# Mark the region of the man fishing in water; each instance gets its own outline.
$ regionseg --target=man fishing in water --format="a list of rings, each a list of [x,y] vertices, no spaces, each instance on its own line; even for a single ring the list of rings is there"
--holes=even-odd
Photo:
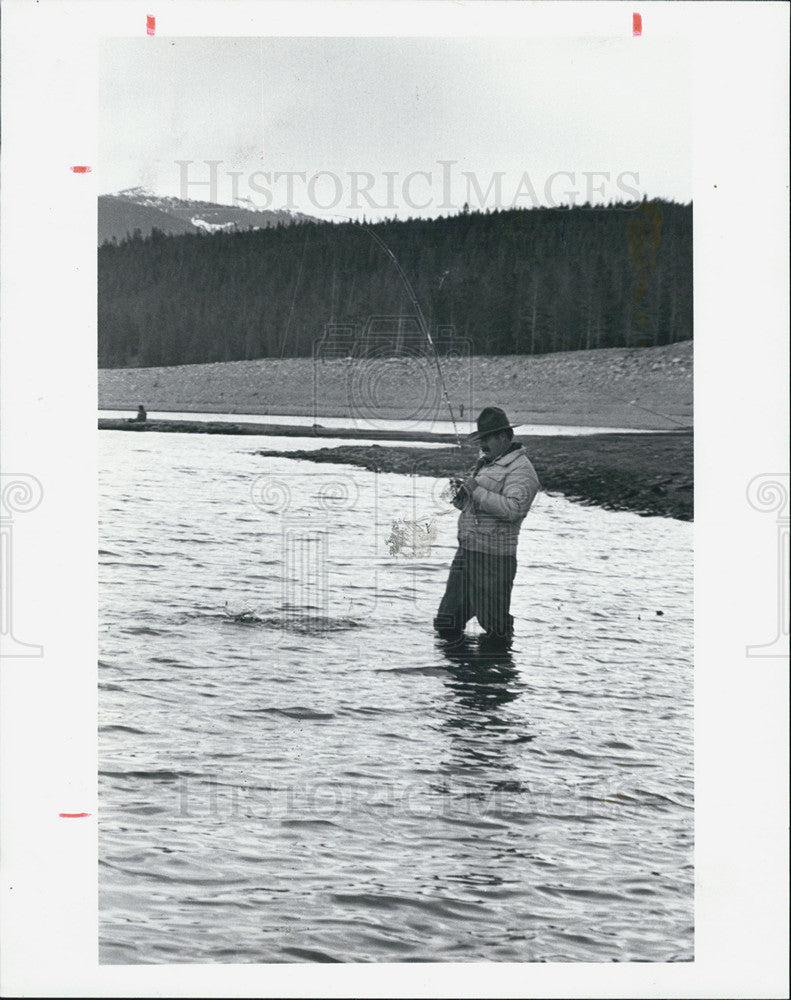
[[[474,468],[465,477],[453,481],[456,492],[453,502],[461,511],[458,524],[459,547],[451,565],[445,592],[434,620],[434,629],[445,639],[460,640],[469,619],[476,616],[485,633],[480,639],[485,645],[507,646],[513,637],[513,618],[510,614],[511,591],[516,571],[516,552],[519,529],[540,487],[536,472],[522,445],[514,441],[514,431],[504,411],[497,407],[486,407],[477,418],[477,430],[469,439],[479,441],[481,455]]]

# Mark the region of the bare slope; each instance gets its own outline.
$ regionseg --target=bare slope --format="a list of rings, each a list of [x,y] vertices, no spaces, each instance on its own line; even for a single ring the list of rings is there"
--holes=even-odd
[[[433,358],[376,358],[365,360],[270,359],[161,368],[99,370],[99,408],[135,410],[141,402],[150,411],[232,412],[243,414],[277,414],[408,419],[448,419]],[[533,357],[513,356],[442,359],[442,369],[455,414],[467,420],[485,405],[501,405],[515,422],[655,429],[691,427],[693,414],[692,341],[654,348],[608,349],[552,354]]]

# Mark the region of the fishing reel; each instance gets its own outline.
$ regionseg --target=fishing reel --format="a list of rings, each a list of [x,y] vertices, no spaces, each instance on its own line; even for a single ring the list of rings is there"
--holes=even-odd
[[[463,480],[459,477],[451,477],[447,486],[441,495],[455,507],[460,510],[464,509],[470,498],[467,490],[463,485]]]

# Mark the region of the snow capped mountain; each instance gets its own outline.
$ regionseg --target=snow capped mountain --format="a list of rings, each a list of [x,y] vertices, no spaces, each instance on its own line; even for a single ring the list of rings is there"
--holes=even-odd
[[[253,204],[232,206],[157,195],[142,187],[134,187],[117,193],[98,196],[98,242],[123,241],[139,231],[141,236],[148,237],[155,228],[169,235],[188,232],[213,233],[223,231],[245,230],[271,227],[279,224],[292,225],[311,220],[311,216],[285,209],[275,210],[257,210]]]
[[[208,232],[215,232],[219,231],[232,230],[236,228],[236,223],[232,221],[224,223],[212,223],[198,217],[194,217],[190,220],[193,226]],[[250,227],[253,228],[261,228],[259,227]]]
[[[113,194],[109,197],[117,197],[135,201],[141,204],[147,204],[159,207],[158,203],[166,200],[158,196],[153,192],[141,186],[137,186]]]

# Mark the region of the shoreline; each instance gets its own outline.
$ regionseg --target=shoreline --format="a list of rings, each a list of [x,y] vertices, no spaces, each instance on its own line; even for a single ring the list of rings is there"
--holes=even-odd
[[[688,341],[652,348],[610,348],[542,355],[442,357],[441,365],[449,399],[463,437],[484,405],[502,406],[515,425],[555,425],[649,431],[642,434],[611,432],[568,437],[515,434],[524,443],[546,492],[560,493],[579,503],[689,521],[693,519],[693,342]],[[413,430],[381,431],[317,427],[323,418],[378,418],[411,421],[448,421],[448,405],[437,383],[436,358],[392,357],[262,359],[146,369],[104,369],[99,371],[99,410],[128,410],[131,419],[140,403],[150,412],[286,415],[305,418],[303,425],[157,419],[140,426],[130,419],[99,418],[99,428],[155,432],[203,433],[443,443],[449,448],[344,445],[312,451],[273,452],[281,457],[356,465],[385,472],[447,477],[472,466],[476,451],[452,447],[454,435]]]
[[[639,433],[611,433],[569,436],[518,435],[514,438],[524,444],[546,493],[560,493],[575,502],[650,516],[664,516],[691,522],[694,514],[693,463],[693,433],[683,431]],[[446,478],[457,475],[474,464],[478,448],[466,442],[460,451],[453,435],[418,431],[381,431],[367,431],[363,437],[388,443],[381,445],[344,445],[308,450],[287,451],[266,449],[255,452],[262,457],[283,457],[320,463],[348,464],[379,472]],[[154,420],[144,422],[100,417],[99,429],[146,433],[181,433],[345,439],[359,440],[363,436],[359,431],[309,426]],[[403,447],[389,442],[444,443],[446,448]]]
[[[124,418],[107,418],[99,417],[98,429],[136,432],[244,435],[306,438],[311,437],[336,439],[429,442],[455,444],[455,435],[448,433],[423,431],[337,428],[328,428],[319,424],[305,425],[251,423],[216,421],[194,421],[158,419],[142,421]]]
[[[643,435],[613,434],[584,436],[532,437],[516,435],[515,439],[523,444],[539,476],[543,492],[558,493],[575,502],[615,511],[627,511],[644,516],[661,516],[692,522],[694,515],[693,459],[693,434],[669,432]],[[461,450],[371,446],[340,446],[309,451],[257,451],[261,457],[283,457],[320,463],[345,464],[366,468],[370,471],[424,476],[441,479],[456,475],[472,466],[477,455],[476,446],[466,446]]]
[[[324,417],[448,421],[448,405],[438,384],[434,357],[419,356],[318,360],[311,358],[269,359],[176,366],[166,368],[100,369],[98,373],[98,406],[100,410],[130,410],[130,418],[141,404],[150,412],[190,412],[304,416],[307,422],[318,422]],[[485,405],[501,406],[517,424],[608,427],[660,431],[691,427],[693,419],[693,344],[688,341],[653,348],[608,348],[541,355],[442,357],[441,366],[454,416],[464,430]]]

